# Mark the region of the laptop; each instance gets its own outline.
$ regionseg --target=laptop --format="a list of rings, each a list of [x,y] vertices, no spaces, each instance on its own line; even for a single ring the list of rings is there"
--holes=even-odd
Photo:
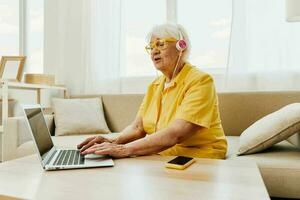
[[[26,117],[25,118],[27,122],[29,128],[34,142],[37,149],[39,158],[41,163],[44,170],[52,170],[73,169],[82,168],[103,167],[114,166],[114,162],[111,158],[107,156],[93,157],[87,158],[79,153],[75,146],[74,149],[60,149],[55,147],[52,140],[50,133],[45,120],[43,112],[40,105],[22,105],[23,110]]]

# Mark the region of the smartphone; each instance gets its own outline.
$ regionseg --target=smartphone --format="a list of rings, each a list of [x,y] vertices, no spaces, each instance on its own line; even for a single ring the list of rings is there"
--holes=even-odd
[[[176,169],[181,170],[185,169],[186,168],[195,162],[195,159],[193,158],[181,156],[177,156],[177,157],[173,159],[166,163],[165,167],[168,168]]]

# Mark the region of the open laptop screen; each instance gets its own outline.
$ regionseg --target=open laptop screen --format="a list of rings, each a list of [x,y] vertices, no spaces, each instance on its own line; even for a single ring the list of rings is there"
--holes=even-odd
[[[45,121],[41,108],[27,108],[23,110],[25,110],[26,116],[29,122],[30,127],[36,143],[40,154],[43,159],[44,159],[47,154],[51,149],[53,145],[50,134]]]

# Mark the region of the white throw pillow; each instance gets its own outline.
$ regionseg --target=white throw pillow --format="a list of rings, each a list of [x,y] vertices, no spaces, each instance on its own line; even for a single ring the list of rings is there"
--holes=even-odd
[[[239,150],[238,155],[249,154],[258,152],[268,148],[277,143],[286,139],[295,133],[300,129],[300,103],[294,103],[286,106],[277,111],[270,114],[264,117],[257,121],[245,130],[241,135],[239,139]]]
[[[56,127],[55,132],[55,136],[70,135],[108,133],[110,132],[106,123],[103,111],[102,102],[101,98],[90,98],[88,99],[53,99],[54,118]]]

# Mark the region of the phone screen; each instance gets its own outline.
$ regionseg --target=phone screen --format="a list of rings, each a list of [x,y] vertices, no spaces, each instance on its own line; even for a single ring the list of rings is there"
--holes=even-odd
[[[187,163],[188,162],[193,159],[193,158],[181,156],[179,156],[175,158],[168,162],[168,163],[172,164],[183,165]]]

